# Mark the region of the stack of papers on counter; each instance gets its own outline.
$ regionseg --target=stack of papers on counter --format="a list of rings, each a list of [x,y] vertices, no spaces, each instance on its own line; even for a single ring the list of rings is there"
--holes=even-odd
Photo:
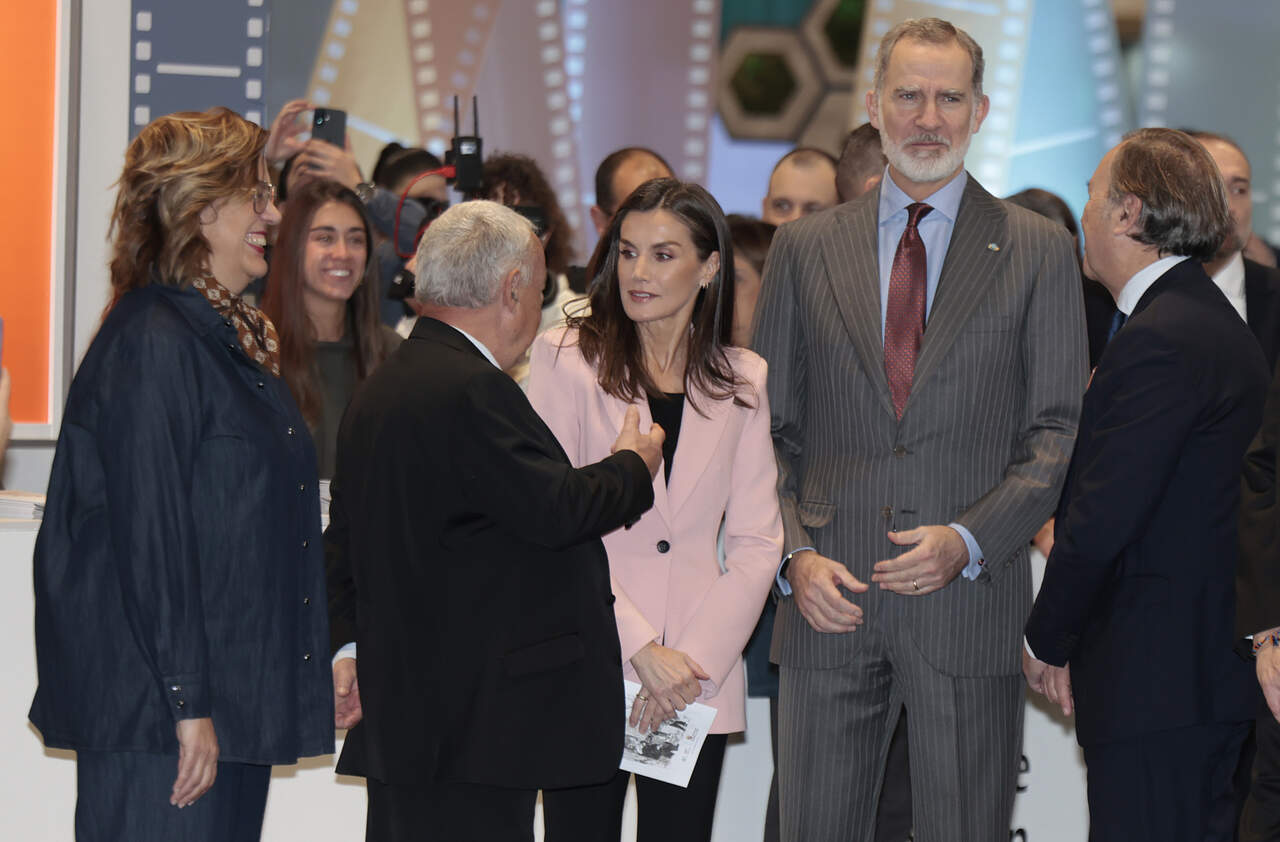
[[[43,515],[45,500],[45,495],[18,491],[0,490],[0,519],[35,520],[41,520]]]

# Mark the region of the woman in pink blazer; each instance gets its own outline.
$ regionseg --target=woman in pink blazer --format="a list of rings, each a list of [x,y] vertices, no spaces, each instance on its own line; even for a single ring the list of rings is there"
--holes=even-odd
[[[663,471],[654,479],[655,506],[634,525],[605,536],[626,678],[643,686],[630,713],[631,723],[647,731],[695,700],[718,710],[688,789],[638,777],[639,841],[708,840],[727,734],[745,729],[745,685],[741,654],[772,584],[781,553],[782,527],[775,490],[776,470],[769,428],[765,361],[750,351],[729,346],[734,295],[732,247],[725,218],[717,203],[701,186],[659,178],[642,184],[619,209],[591,261],[591,312],[569,319],[568,326],[542,335],[533,346],[528,396],[577,466],[608,456],[628,406],[638,407],[642,430],[655,421],[666,431]],[[547,841],[618,839],[628,774],[621,772],[604,785],[543,793]],[[723,568],[717,558],[717,533],[725,526]]]

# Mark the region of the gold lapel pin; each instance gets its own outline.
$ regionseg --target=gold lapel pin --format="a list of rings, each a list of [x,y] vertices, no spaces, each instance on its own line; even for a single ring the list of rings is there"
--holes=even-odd
[[[987,245],[988,250],[995,252],[1000,252],[1000,246],[996,243],[992,242]]]

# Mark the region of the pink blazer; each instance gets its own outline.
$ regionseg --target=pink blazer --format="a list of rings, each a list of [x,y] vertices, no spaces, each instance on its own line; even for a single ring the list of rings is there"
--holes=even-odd
[[[765,360],[748,350],[732,348],[728,356],[736,373],[750,385],[741,393],[750,408],[702,397],[697,402],[705,417],[685,404],[669,487],[661,469],[654,482],[655,505],[630,529],[619,529],[603,537],[608,554],[625,677],[639,681],[628,659],[651,640],[687,653],[710,674],[698,700],[718,709],[712,732],[729,733],[745,729],[745,683],[741,652],[757,621],[781,557],[783,529],[776,493],[777,470],[771,438]],[[627,403],[606,394],[598,385],[596,372],[580,355],[573,332],[561,327],[539,335],[532,348],[528,398],[559,440],[575,467],[607,457],[621,427]],[[722,518],[725,523],[725,564],[722,570],[717,554],[717,538]],[[637,401],[642,431],[653,421],[646,400]],[[659,542],[667,542],[667,552],[658,551]]]

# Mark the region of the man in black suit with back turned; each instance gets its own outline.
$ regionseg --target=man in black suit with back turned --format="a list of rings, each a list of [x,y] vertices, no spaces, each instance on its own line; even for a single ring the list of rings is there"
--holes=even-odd
[[[574,470],[554,437],[504,370],[527,349],[538,326],[545,269],[540,245],[529,222],[497,203],[477,201],[454,206],[435,221],[418,244],[416,296],[426,309],[408,340],[368,378],[349,406],[340,428],[327,542],[330,568],[330,607],[336,641],[358,643],[358,688],[354,682],[355,659],[341,658],[334,667],[338,727],[350,727],[337,771],[368,778],[367,840],[531,840],[536,790],[602,782],[615,773],[622,750],[624,707],[621,665],[606,555],[598,536],[633,521],[652,504],[652,477],[661,459],[662,429],[641,436],[633,409],[609,459]]]
[[[1056,522],[1055,543],[1026,630],[1024,668],[1029,684],[1075,715],[1088,772],[1091,842],[1168,842],[1234,839],[1232,773],[1253,712],[1250,667],[1234,649],[1235,569],[1240,460],[1260,421],[1268,377],[1264,356],[1247,327],[1202,267],[1232,230],[1223,181],[1206,149],[1183,132],[1146,128],[1130,135],[1104,157],[1092,179],[1082,220],[1088,273],[1108,287],[1126,319],[1109,344],[1086,391],[1076,446]]]

